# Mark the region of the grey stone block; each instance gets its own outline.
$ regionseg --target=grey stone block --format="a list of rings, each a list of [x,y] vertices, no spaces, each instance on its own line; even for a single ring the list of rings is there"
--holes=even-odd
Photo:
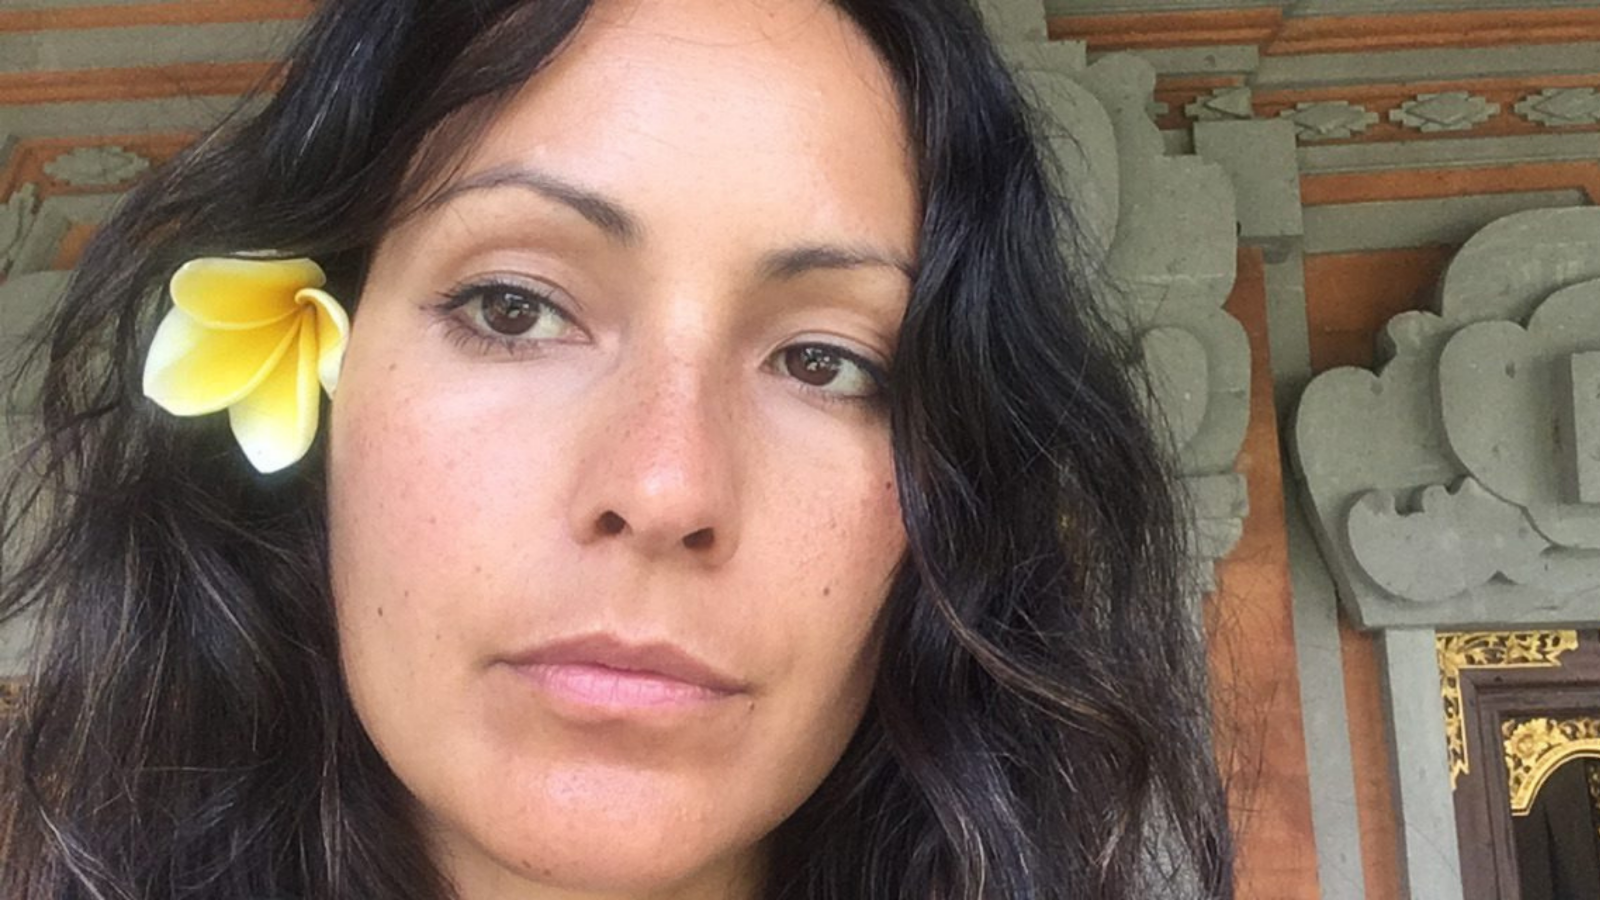
[[[1198,122],[1194,128],[1195,151],[1198,155],[1223,167],[1230,179],[1236,197],[1241,239],[1247,243],[1258,243],[1298,237],[1304,234],[1304,221],[1299,183],[1300,175],[1293,124],[1280,120]]]
[[[1584,480],[1594,481],[1593,439],[1600,345],[1600,208],[1525,212],[1490,225],[1464,246],[1442,280],[1436,312],[1404,313],[1385,327],[1379,372],[1339,368],[1317,377],[1302,395],[1292,431],[1292,454],[1318,537],[1351,617],[1365,627],[1491,628],[1600,620],[1600,505],[1584,496]]]
[[[1305,249],[1307,253],[1340,253],[1444,245],[1460,245],[1490,224],[1518,212],[1587,205],[1587,196],[1579,189],[1464,196],[1422,200],[1384,201],[1313,207],[1305,211]]]
[[[1045,41],[1047,37],[1045,12],[1042,0],[979,0],[978,5],[990,32],[998,41],[1019,41],[1024,40]]]
[[[1385,631],[1379,641],[1390,744],[1395,806],[1399,816],[1400,863],[1403,895],[1418,900],[1462,900],[1463,888],[1445,738],[1445,727],[1434,633],[1430,630],[1395,630]]]

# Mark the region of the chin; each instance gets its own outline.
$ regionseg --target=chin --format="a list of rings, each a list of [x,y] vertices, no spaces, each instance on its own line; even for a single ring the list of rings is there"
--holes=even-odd
[[[474,816],[470,822],[435,822],[432,836],[449,875],[465,897],[517,895],[508,887],[522,881],[579,894],[642,896],[671,895],[701,896],[712,885],[755,884],[761,868],[761,837],[778,824],[762,816],[741,826],[741,816],[729,816],[727,806],[698,808],[672,800],[668,791],[646,803],[632,803],[639,798],[621,795],[613,773],[613,780],[602,785],[554,787],[531,802],[507,804],[515,798],[504,790],[486,795],[485,806],[457,812]],[[639,789],[649,776],[636,773],[631,788]],[[488,806],[502,810],[491,818],[483,815]],[[560,802],[566,796],[577,802]]]

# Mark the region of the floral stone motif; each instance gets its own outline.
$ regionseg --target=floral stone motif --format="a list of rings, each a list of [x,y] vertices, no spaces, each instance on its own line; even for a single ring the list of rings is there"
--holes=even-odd
[[[1500,105],[1464,91],[1420,94],[1389,113],[1389,119],[1393,122],[1426,132],[1459,131],[1469,130],[1489,120],[1500,112]]]
[[[1230,87],[1218,89],[1209,94],[1201,96],[1185,107],[1185,112],[1192,121],[1215,121],[1244,120],[1253,118],[1253,96],[1250,87]]]
[[[1292,109],[1283,110],[1279,117],[1291,119],[1295,126],[1300,140],[1327,140],[1353,137],[1364,132],[1379,120],[1378,114],[1361,106],[1344,101],[1300,102]]]
[[[1570,127],[1600,124],[1600,93],[1593,88],[1552,88],[1526,97],[1515,106],[1515,111],[1526,119],[1548,127]]]
[[[151,167],[150,161],[121,147],[120,146],[80,147],[53,159],[44,165],[44,171],[51,177],[75,186],[109,186],[127,182]]]

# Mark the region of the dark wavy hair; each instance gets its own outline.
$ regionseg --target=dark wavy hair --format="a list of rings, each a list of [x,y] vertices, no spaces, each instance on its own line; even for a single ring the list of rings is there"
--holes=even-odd
[[[452,891],[425,855],[412,801],[363,732],[343,686],[327,571],[324,467],[317,449],[290,473],[264,478],[243,465],[222,418],[174,419],[142,398],[140,370],[168,277],[183,260],[262,248],[321,261],[338,295],[355,298],[380,233],[454,166],[505,100],[555,54],[587,15],[586,0],[322,0],[259,114],[237,113],[134,189],[88,246],[40,345],[42,431],[7,490],[6,540],[22,553],[0,593],[0,620],[37,610],[41,622],[34,670],[0,757],[0,894],[11,900],[262,900],[445,900]],[[892,69],[909,120],[923,214],[917,275],[889,381],[894,458],[910,549],[885,605],[883,658],[868,711],[842,759],[812,797],[773,834],[768,899],[1042,900],[1233,896],[1229,828],[1211,744],[1205,669],[1185,572],[1186,544],[1168,453],[1143,416],[1146,393],[1126,329],[1111,326],[1069,245],[1078,231],[1053,182],[1038,120],[965,0],[837,0]]]

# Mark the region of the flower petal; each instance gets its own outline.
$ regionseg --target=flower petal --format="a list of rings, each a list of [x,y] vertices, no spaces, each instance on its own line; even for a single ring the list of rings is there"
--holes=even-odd
[[[310,259],[268,260],[211,257],[193,260],[179,267],[168,286],[175,304],[196,320],[214,329],[243,329],[254,328],[282,320],[297,310],[295,295],[302,288],[322,286],[326,280],[322,269]]]
[[[148,354],[143,375],[143,392],[166,410],[177,415],[201,415],[223,409],[252,391],[286,352],[294,333],[292,323],[245,330],[213,330],[205,327],[176,306],[169,311],[157,329]]]
[[[334,393],[350,328],[348,316],[338,301],[324,291],[314,288],[305,288],[296,294],[297,303],[314,307],[316,312],[315,323],[318,351],[318,373],[323,386],[330,396]]]
[[[230,426],[247,458],[261,473],[272,473],[288,467],[304,456],[314,441],[319,413],[320,393],[317,372],[317,339],[312,314],[296,316],[296,326],[292,332],[294,344],[256,389],[229,409]]]

